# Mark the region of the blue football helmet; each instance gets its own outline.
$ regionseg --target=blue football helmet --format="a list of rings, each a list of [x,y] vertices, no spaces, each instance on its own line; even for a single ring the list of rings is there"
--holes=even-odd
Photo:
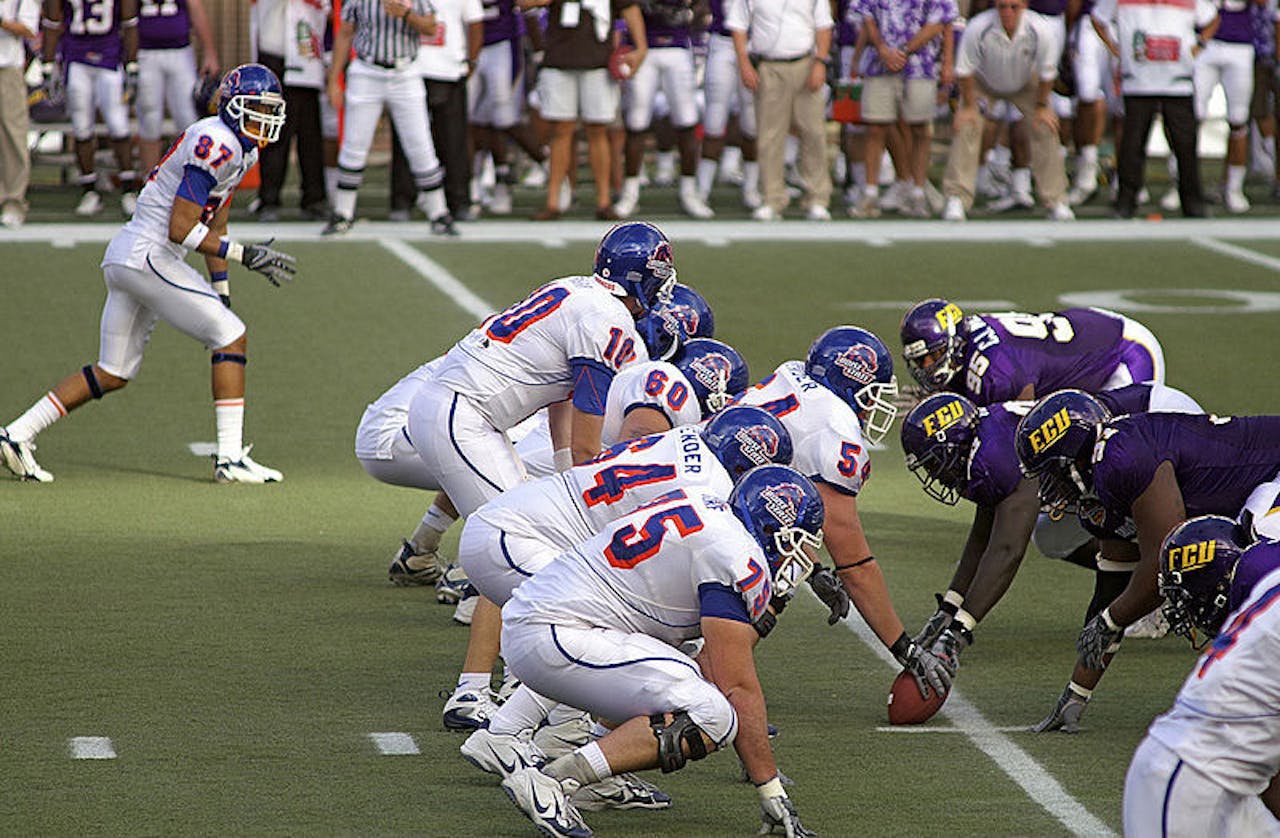
[[[1065,513],[1078,511],[1081,500],[1092,488],[1092,453],[1100,426],[1110,418],[1108,411],[1092,396],[1080,390],[1069,389],[1055,392],[1039,400],[1019,422],[1015,435],[1015,446],[1024,476],[1040,479],[1039,496],[1051,515],[1060,516]]]
[[[637,321],[636,328],[646,344],[651,359],[669,361],[677,355],[687,340],[699,337],[709,338],[714,336],[714,316],[708,302],[693,288],[677,282],[672,288],[670,301],[658,304]]]
[[[808,551],[815,551],[822,545],[823,535],[824,505],[818,490],[811,480],[788,466],[763,464],[749,471],[741,477],[728,499],[731,509],[761,547],[770,566],[775,596],[786,597],[813,572],[814,563]]]
[[[935,392],[946,387],[959,371],[964,361],[965,334],[963,313],[959,307],[947,300],[935,298],[923,301],[912,307],[903,318],[900,329],[904,358],[911,374],[926,392]]]
[[[594,276],[618,296],[630,296],[637,300],[644,311],[648,311],[660,303],[669,300],[676,278],[672,248],[668,238],[655,226],[645,222],[627,222],[616,225],[604,236],[599,245],[594,259]]]
[[[1165,599],[1162,609],[1172,632],[1188,638],[1194,647],[1199,648],[1217,635],[1227,615],[1231,584],[1239,561],[1248,543],[1247,536],[1236,520],[1216,515],[1204,515],[1183,522],[1168,533],[1161,548],[1158,583],[1160,592]]]
[[[722,409],[736,396],[744,391],[750,382],[748,367],[744,359],[736,349],[720,341],[710,338],[694,338],[686,343],[683,351],[673,363],[691,384],[701,407],[703,418]]]
[[[907,466],[920,481],[925,493],[946,505],[955,505],[967,476],[969,460],[977,430],[979,413],[975,405],[963,396],[951,393],[938,393],[928,397],[913,408],[905,417],[901,429],[901,441]]]
[[[899,393],[890,352],[880,339],[868,330],[851,326],[839,326],[828,330],[816,339],[809,350],[804,370],[808,375],[831,390],[855,410],[862,424],[865,438],[873,444],[879,444],[890,429],[897,414],[897,407],[892,401]]]
[[[257,143],[260,147],[277,141],[285,121],[285,103],[280,82],[271,70],[260,64],[243,64],[230,71],[223,77],[219,92],[218,112],[223,122],[239,135]]]
[[[767,411],[754,406],[739,405],[729,407],[719,412],[708,421],[702,432],[702,440],[713,452],[735,481],[754,467],[771,463],[786,465],[790,463],[793,452],[791,438],[783,425]]]

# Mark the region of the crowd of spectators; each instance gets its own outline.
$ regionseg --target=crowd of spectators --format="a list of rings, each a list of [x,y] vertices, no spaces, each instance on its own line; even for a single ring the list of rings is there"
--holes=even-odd
[[[1277,0],[899,0],[347,0],[336,16],[330,0],[256,0],[253,7],[254,56],[282,77],[289,109],[283,139],[262,154],[260,190],[249,209],[264,221],[279,219],[286,172],[296,159],[302,218],[328,219],[328,234],[349,230],[377,122],[385,109],[394,122],[390,218],[405,221],[419,208],[439,234],[481,214],[509,216],[516,183],[546,190],[535,220],[560,218],[578,190],[580,138],[584,138],[595,218],[622,219],[642,211],[644,184],[675,185],[680,209],[692,218],[712,218],[726,193],[712,191],[717,180],[740,186],[737,200],[762,223],[783,217],[795,200],[803,217],[820,222],[837,213],[867,219],[888,211],[962,222],[981,199],[989,211],[1037,208],[1053,220],[1070,221],[1074,207],[1093,200],[1129,218],[1151,197],[1143,182],[1153,117],[1162,116],[1175,188],[1158,200],[1164,210],[1201,218],[1215,199],[1230,214],[1251,208],[1242,188],[1250,165],[1280,195],[1275,138]],[[35,0],[0,0],[0,222],[16,227],[26,214],[27,159],[23,69],[42,36],[46,92],[75,85],[78,33],[61,19],[62,0]],[[119,76],[116,88],[93,86],[86,113],[70,113],[85,195],[81,215],[99,211],[91,125],[102,113],[127,193],[132,190],[132,154],[103,96],[130,97],[137,84],[129,0],[119,0],[114,69],[99,61],[93,73]],[[1200,179],[1199,127],[1219,86],[1225,95],[1229,133],[1220,194],[1208,199]],[[212,74],[219,62],[199,0],[141,0],[141,21],[168,7],[185,15],[172,49],[191,50],[188,28],[204,49],[200,70]],[[155,158],[157,108],[137,102],[144,171]],[[1098,154],[1109,124],[1116,152],[1113,171]],[[930,165],[946,164],[939,183],[930,182]],[[656,155],[657,171],[647,180],[643,163]],[[168,104],[175,126],[188,112]],[[194,53],[179,62],[196,68]]]

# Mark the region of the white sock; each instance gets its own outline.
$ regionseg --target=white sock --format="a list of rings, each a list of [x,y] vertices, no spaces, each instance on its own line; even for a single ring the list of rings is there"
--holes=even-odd
[[[745,161],[743,165],[743,189],[745,190],[758,188],[759,182],[759,166],[758,161]]]
[[[1030,194],[1031,190],[1031,170],[1028,168],[1019,168],[1012,171],[1012,188],[1014,194]]]
[[[356,204],[358,190],[354,189],[350,189],[338,188],[332,195],[332,200],[333,210],[336,215],[346,219],[354,219],[354,215]]]
[[[860,188],[866,188],[867,182],[866,166],[865,162],[856,162],[850,168],[850,172],[854,185]]]
[[[865,200],[876,201],[879,199],[879,185],[868,183],[863,189],[862,195]]]
[[[657,161],[659,170],[665,170],[669,171],[674,169],[675,163],[675,153],[672,151],[659,151],[657,154]]]
[[[442,186],[418,192],[417,202],[418,206],[430,220],[434,220],[449,213]]]
[[[215,400],[214,404],[217,433],[217,455],[219,459],[238,461],[242,458],[244,451],[242,436],[245,405],[244,397],[239,398]]]
[[[721,162],[722,167],[727,171],[731,171],[736,169],[742,164],[742,152],[739,146],[730,145],[725,147],[722,155]]]
[[[1098,145],[1086,145],[1081,147],[1080,152],[1080,159],[1082,163],[1092,166],[1096,166],[1098,159]]]
[[[1227,191],[1230,193],[1238,193],[1242,192],[1247,168],[1243,166],[1229,165],[1227,168]]]
[[[68,412],[59,399],[50,390],[4,430],[14,442],[28,442],[42,431],[67,414]]]
[[[634,199],[638,198],[641,189],[639,176],[629,176],[624,178],[622,193],[627,198]]]
[[[698,164],[696,179],[699,193],[704,199],[708,196],[714,182],[718,167],[718,161],[708,158],[702,158]]]
[[[681,175],[679,182],[679,190],[681,195],[698,195],[698,186],[696,176],[691,176]]]
[[[410,542],[418,553],[431,552],[437,548],[443,534],[457,519],[440,510],[434,503],[428,510],[410,538]]]
[[[496,713],[490,717],[489,732],[501,735],[517,735],[525,731],[535,730],[545,720],[555,704],[541,696],[522,684],[502,705]]]
[[[578,749],[578,753],[585,758],[597,775],[602,780],[612,775],[612,771],[598,743],[593,741]]]
[[[335,166],[326,166],[324,169],[324,179],[326,188],[326,192],[332,205],[335,200],[338,190],[338,175],[339,169]]]
[[[477,673],[462,672],[459,677],[459,681],[455,692],[473,692],[487,696],[491,688],[491,673],[487,672]]]

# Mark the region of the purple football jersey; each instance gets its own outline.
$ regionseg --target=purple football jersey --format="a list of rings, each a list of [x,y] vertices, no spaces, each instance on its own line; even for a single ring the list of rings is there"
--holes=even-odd
[[[92,2],[88,0],[63,0],[63,21],[65,28],[59,46],[64,64],[79,63],[111,69],[120,67],[122,59],[122,47],[120,33],[120,0],[113,2]]]
[[[515,0],[483,0],[483,24],[484,32],[483,41],[485,45],[516,39],[522,34],[519,16],[516,6]]]
[[[1061,312],[1044,314],[1002,313],[969,316],[965,320],[966,344],[964,361],[952,387],[980,406],[1017,399],[1028,384],[1033,385],[1037,398],[1063,388],[1075,388],[1090,392],[1099,392],[1120,363],[1127,345],[1123,340],[1123,321],[1118,317],[1090,309],[1069,309]]]
[[[1280,542],[1262,541],[1247,549],[1240,558],[1232,579],[1227,607],[1227,613],[1234,612],[1248,599],[1258,581],[1280,567]]]
[[[1138,383],[1115,389],[1102,391],[1094,394],[1096,398],[1109,412],[1113,416],[1135,413],[1144,413],[1149,411],[1153,385],[1149,383]]]
[[[1219,10],[1219,17],[1220,25],[1214,36],[1214,40],[1230,43],[1253,44],[1253,27],[1248,6],[1242,4],[1240,8],[1230,8],[1224,7]]]
[[[139,8],[139,49],[172,49],[185,47],[190,43],[190,20],[187,7],[187,0],[141,0]]]
[[[994,507],[1012,495],[1024,479],[1015,448],[1015,432],[1019,421],[1025,413],[1026,403],[1014,403],[1022,405],[1023,411],[1016,412],[1003,403],[980,409],[976,434],[969,460],[967,478],[960,492],[961,496],[981,506]]]
[[[651,48],[692,48],[691,30],[693,12],[690,0],[652,0],[641,6],[643,13],[647,45]]]
[[[1043,15],[1050,16],[1060,16],[1064,14],[1068,5],[1066,0],[1029,0],[1028,5],[1029,9]]]
[[[853,9],[853,0],[837,0],[837,12],[835,18],[835,43],[837,47],[852,47],[856,45],[858,28],[854,21],[856,14]]]
[[[1148,413],[1118,417],[1105,425],[1093,455],[1094,493],[1110,515],[1130,517],[1132,505],[1149,486],[1158,467],[1167,460],[1172,463],[1188,517],[1209,514],[1236,516],[1252,490],[1260,484],[1274,479],[1280,470],[1280,416],[1219,418],[1215,416],[1169,413]]]
[[[725,26],[725,6],[726,0],[709,0],[709,7],[711,20],[708,27],[708,31],[715,34],[731,37],[731,34]]]

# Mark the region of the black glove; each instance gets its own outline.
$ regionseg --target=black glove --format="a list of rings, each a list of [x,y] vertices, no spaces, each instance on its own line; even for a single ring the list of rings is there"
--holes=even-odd
[[[941,695],[949,691],[955,671],[951,664],[931,651],[915,644],[904,633],[890,650],[895,656],[899,664],[912,674],[923,697],[929,699],[934,689]]]
[[[793,803],[785,794],[781,794],[761,800],[761,813],[762,825],[757,834],[762,835],[774,834],[780,826],[782,833],[789,838],[809,838],[818,834],[803,826]]]
[[[1076,643],[1080,664],[1089,669],[1100,670],[1104,668],[1103,658],[1106,654],[1115,652],[1124,636],[1124,628],[1115,625],[1110,617],[1109,609],[1104,609],[1084,627]]]
[[[942,633],[951,623],[957,610],[955,606],[945,601],[941,595],[935,593],[935,598],[938,603],[938,609],[923,626],[921,630],[913,639],[916,644],[925,648],[932,648],[934,644]]]
[[[815,595],[829,608],[828,625],[833,625],[848,616],[851,602],[848,594],[834,572],[829,568],[818,566],[807,580]]]
[[[128,62],[125,66],[123,88],[123,102],[127,105],[135,102],[139,83],[139,70],[137,62]]]
[[[265,242],[244,246],[242,262],[246,268],[261,273],[275,286],[279,287],[281,281],[291,281],[295,273],[297,262],[295,257],[271,247],[274,238]]]
[[[1088,703],[1088,699],[1078,694],[1068,686],[1060,696],[1054,710],[1044,719],[1029,729],[1033,732],[1048,732],[1060,730],[1064,733],[1072,734],[1080,732],[1079,721]]]

